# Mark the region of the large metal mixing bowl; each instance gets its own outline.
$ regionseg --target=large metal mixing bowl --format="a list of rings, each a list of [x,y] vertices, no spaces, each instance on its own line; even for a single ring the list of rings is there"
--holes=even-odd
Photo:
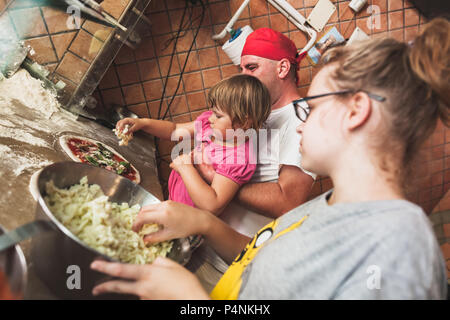
[[[0,252],[0,271],[5,275],[8,282],[8,286],[13,296],[17,298],[23,298],[25,292],[27,280],[27,267],[25,258],[23,253],[19,245],[14,246]],[[4,233],[5,231],[1,225],[0,228],[0,235]]]
[[[53,181],[58,188],[65,188],[78,183],[82,177],[87,176],[89,184],[98,184],[109,198],[109,201],[118,203],[127,202],[130,206],[137,204],[142,206],[159,202],[159,200],[140,186],[121,176],[107,170],[86,164],[71,162],[60,162],[48,166],[42,170],[36,182],[39,193],[36,220],[42,221],[51,226],[50,231],[42,232],[33,237],[32,243],[31,258],[38,275],[56,295],[63,298],[86,299],[93,298],[91,291],[94,286],[108,279],[105,275],[89,269],[90,264],[96,259],[112,260],[112,259],[87,246],[76,237],[61,223],[55,218],[48,208],[44,200],[46,182]],[[191,253],[188,239],[178,239],[174,241],[173,247],[168,257],[182,264],[188,263]],[[76,287],[76,275],[80,276],[81,288]]]

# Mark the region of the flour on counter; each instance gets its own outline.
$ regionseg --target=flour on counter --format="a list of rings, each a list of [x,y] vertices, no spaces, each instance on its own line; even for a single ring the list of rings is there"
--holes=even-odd
[[[53,113],[57,112],[60,106],[58,100],[57,102],[56,94],[44,88],[41,81],[32,77],[25,69],[19,69],[12,77],[0,81],[0,96],[10,100],[18,100],[24,105],[28,107],[39,111],[45,115],[48,120],[51,117]]]

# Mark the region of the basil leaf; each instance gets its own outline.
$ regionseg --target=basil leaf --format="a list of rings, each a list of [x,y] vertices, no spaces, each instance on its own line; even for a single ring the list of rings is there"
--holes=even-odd
[[[97,167],[98,163],[94,158],[90,156],[86,156],[86,160],[87,160],[94,165],[96,165]]]

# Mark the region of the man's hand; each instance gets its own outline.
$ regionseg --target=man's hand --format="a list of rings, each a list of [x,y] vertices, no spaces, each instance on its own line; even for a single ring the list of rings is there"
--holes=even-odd
[[[142,128],[144,124],[142,120],[143,119],[133,118],[124,118],[116,123],[116,130],[120,132],[123,132],[125,125],[128,125],[129,127],[128,132],[131,133],[138,131]]]
[[[98,295],[104,293],[113,293],[132,294],[137,296],[141,299],[168,300],[176,300],[185,299],[194,300],[209,299],[208,295],[202,287],[199,281],[193,274],[177,263],[169,259],[158,257],[152,264],[146,265],[138,265],[104,262],[106,261],[96,261],[91,264],[92,269],[109,275],[115,277],[126,279],[109,281],[96,286],[93,290],[93,295]]]

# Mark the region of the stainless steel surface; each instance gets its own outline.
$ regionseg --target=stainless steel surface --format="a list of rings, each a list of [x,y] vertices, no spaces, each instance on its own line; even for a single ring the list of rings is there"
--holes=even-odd
[[[18,244],[21,242],[41,233],[52,230],[52,225],[46,221],[42,221],[38,220],[39,221],[34,221],[10,231],[3,233],[0,237],[0,252]]]
[[[131,206],[138,204],[142,206],[160,202],[157,198],[138,185],[123,177],[104,169],[85,164],[70,162],[59,162],[51,165],[43,169],[36,182],[39,193],[38,204],[36,215],[37,220],[50,221],[57,227],[54,231],[46,232],[33,238],[32,243],[31,259],[35,266],[38,275],[57,296],[63,298],[94,298],[91,294],[93,286],[110,278],[102,274],[91,270],[89,266],[96,259],[116,261],[87,246],[75,236],[61,223],[56,219],[48,208],[44,199],[46,182],[53,181],[58,188],[66,188],[78,183],[82,177],[87,176],[89,184],[98,184],[110,201],[119,203],[126,202]],[[191,255],[189,241],[185,239],[174,240],[173,247],[168,257],[182,264],[186,264]],[[69,289],[67,283],[70,273],[68,271],[70,266],[80,267],[81,283],[81,289]]]
[[[19,298],[23,296],[25,292],[27,280],[27,267],[25,258],[20,246],[16,245],[16,246],[0,252],[0,269],[6,276],[11,292],[14,296]],[[0,225],[0,236],[5,232],[5,229]]]
[[[58,137],[66,133],[78,135],[101,141],[119,152],[139,170],[141,177],[141,186],[161,200],[163,199],[162,190],[158,179],[153,140],[148,135],[137,133],[127,147],[118,146],[118,140],[112,131],[92,121],[87,120],[77,121],[75,116],[63,110],[54,114],[49,118],[43,113],[29,108],[16,101],[12,101],[6,104],[0,100],[0,133],[4,132],[5,134],[0,134],[0,175],[2,182],[0,186],[0,222],[6,229],[11,230],[34,220],[37,203],[33,198],[29,190],[29,182],[33,173],[46,165],[50,163],[70,160],[58,144]],[[31,241],[27,240],[21,243],[20,245],[28,261],[29,276],[25,299],[51,299],[55,298],[47,288],[36,275],[34,265],[29,262],[30,246]],[[4,152],[5,147],[8,152]]]

